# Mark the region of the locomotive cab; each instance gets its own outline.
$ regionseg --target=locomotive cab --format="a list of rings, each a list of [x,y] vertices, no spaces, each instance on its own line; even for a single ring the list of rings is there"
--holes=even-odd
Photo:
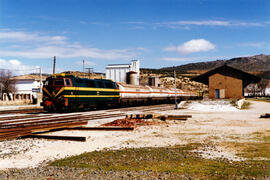
[[[60,95],[60,94],[64,87],[72,87],[72,82],[71,78],[73,78],[73,76],[66,76],[63,74],[59,74],[61,75],[54,75],[50,77],[47,78],[43,87],[43,101],[41,104],[44,108],[45,110],[50,111],[56,111],[60,109],[63,109],[63,103],[64,105],[66,104],[65,99],[63,99]]]
[[[116,83],[110,80],[102,79],[89,79],[85,78],[75,77],[71,75],[59,74],[61,75],[53,75],[47,78],[45,83],[43,87],[43,102],[44,110],[49,111],[64,111],[68,110],[68,111],[84,109],[91,108],[113,106],[118,105],[120,95],[119,88]]]
[[[54,78],[50,78],[45,81],[45,86],[48,87],[55,88],[53,89],[58,90],[62,88],[63,87],[68,87],[72,86],[72,82],[70,78],[60,78],[58,79]]]

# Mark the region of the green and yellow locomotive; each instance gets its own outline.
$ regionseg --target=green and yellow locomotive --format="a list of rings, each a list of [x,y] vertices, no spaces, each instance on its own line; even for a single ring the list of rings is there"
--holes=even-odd
[[[54,74],[46,79],[45,83],[43,87],[43,104],[44,110],[49,111],[62,111],[75,110],[89,108],[94,107],[113,106],[118,104],[120,96],[119,92],[119,88],[117,84],[111,80],[97,79],[90,79],[75,77],[72,75],[58,74]]]

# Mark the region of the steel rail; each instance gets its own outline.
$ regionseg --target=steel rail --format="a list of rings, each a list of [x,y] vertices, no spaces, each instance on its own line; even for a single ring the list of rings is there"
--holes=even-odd
[[[112,117],[125,115],[122,113],[118,113],[120,114],[103,114],[101,115],[97,114],[90,116],[92,115],[78,115],[80,116],[76,115],[62,116],[55,116],[51,117],[53,116],[47,117],[40,117],[37,119],[27,119],[11,121],[0,122],[0,129],[1,127],[2,126],[13,124],[22,124],[26,122],[40,122],[45,120],[56,119],[62,120],[63,119],[76,117],[74,118],[88,118],[90,121],[89,117],[93,118],[108,117]]]
[[[86,137],[76,136],[63,136],[47,135],[38,135],[33,134],[25,136],[21,137],[23,138],[33,138],[46,139],[61,140],[77,141],[84,142],[86,141]]]
[[[134,130],[134,127],[71,127],[69,128],[64,129],[67,130],[78,130],[82,131],[80,130],[87,131],[104,131],[102,130],[109,131],[122,131],[124,130],[129,131]]]
[[[23,136],[30,135],[33,133],[45,131],[48,131],[52,129],[62,128],[75,127],[82,126],[87,124],[87,122],[68,122],[70,123],[64,122],[66,123],[58,123],[50,125],[43,125],[31,127],[24,128],[20,128],[12,129],[14,131],[8,131],[11,133],[6,133],[4,136],[0,136],[0,141],[5,140],[17,138]]]
[[[22,113],[20,114],[27,113],[34,113],[39,112],[43,112],[45,111],[41,108],[39,109],[28,109],[22,110],[24,109],[14,110],[10,110],[0,111],[0,114],[13,114],[11,113],[15,114]]]

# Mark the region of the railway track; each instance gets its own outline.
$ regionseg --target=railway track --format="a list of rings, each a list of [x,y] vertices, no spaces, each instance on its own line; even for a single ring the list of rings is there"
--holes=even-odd
[[[16,110],[10,110],[0,111],[0,114],[19,114],[34,113],[43,113],[44,111],[43,109],[39,108],[37,109],[30,109]]]
[[[169,108],[169,109],[175,105],[169,104],[159,104],[159,105],[141,106],[129,107],[125,107],[113,109],[101,109],[107,112],[113,112],[117,110],[122,110],[126,111],[135,110],[151,109],[155,110],[156,108],[165,107]],[[11,114],[33,114],[48,113],[41,108],[37,108],[35,109],[26,109],[12,110],[8,110],[0,111],[0,115]],[[87,110],[81,112],[86,112],[100,111],[100,109],[99,108],[98,110]]]
[[[21,119],[12,119],[6,120],[0,119],[0,141],[12,139],[24,136],[32,135],[34,133],[40,133],[46,131],[75,127],[81,127],[87,125],[88,121],[98,119],[109,118],[123,116],[124,114],[125,113],[103,114],[97,113],[99,114],[85,115],[80,115],[76,114],[72,115],[52,116],[51,115],[47,116],[40,117],[33,117]]]
[[[0,117],[0,141],[18,138],[19,137],[30,136],[36,133],[40,133],[59,129],[72,128],[84,127],[83,126],[87,125],[88,121],[100,119],[110,118],[124,116],[129,112],[140,111],[145,112],[149,112],[157,110],[160,111],[164,111],[173,109],[173,105],[154,105],[152,106],[148,106],[132,107],[115,109],[96,111],[91,111],[71,113],[60,114],[38,114],[24,115],[14,116]],[[29,111],[19,111],[21,112],[29,113]],[[18,113],[20,112],[16,111]]]

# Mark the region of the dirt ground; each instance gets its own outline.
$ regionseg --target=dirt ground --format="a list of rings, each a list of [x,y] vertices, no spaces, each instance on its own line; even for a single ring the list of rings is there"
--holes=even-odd
[[[270,103],[255,101],[248,101],[251,103],[250,108],[246,110],[224,111],[211,111],[211,112],[187,109],[172,110],[165,112],[152,112],[155,113],[181,115],[193,115],[186,121],[168,121],[162,124],[149,126],[141,126],[132,131],[126,132],[92,131],[88,132],[74,131],[61,131],[52,133],[56,135],[87,136],[87,142],[72,142],[34,139],[16,140],[0,142],[0,169],[36,167],[49,161],[96,150],[109,149],[119,149],[129,147],[158,147],[178,145],[193,143],[200,143],[204,144],[203,148],[196,150],[202,157],[209,158],[223,158],[235,161],[242,160],[244,157],[237,156],[241,148],[233,145],[231,143],[258,142],[257,134],[269,134],[270,130],[270,119],[265,119],[259,118],[261,114],[270,113]],[[93,121],[89,121],[89,126],[97,125],[114,120],[115,118],[107,119]],[[115,110],[116,113],[121,110]]]

